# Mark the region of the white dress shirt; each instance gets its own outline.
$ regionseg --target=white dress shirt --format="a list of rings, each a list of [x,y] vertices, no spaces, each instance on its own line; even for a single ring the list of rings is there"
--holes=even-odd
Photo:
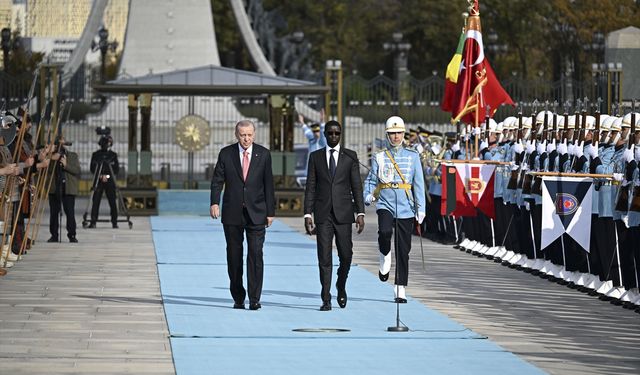
[[[244,154],[243,156],[245,149],[239,144],[241,143],[238,143],[239,149],[239,153],[240,163],[241,167],[243,167],[242,162],[243,164],[243,160]],[[252,154],[253,144],[246,150],[248,153],[248,157],[249,163],[250,163],[252,156]]]
[[[332,148],[336,151],[335,152],[331,152],[332,147],[331,149],[327,144],[325,153],[326,153],[327,168],[329,168],[330,162],[330,157],[333,157],[337,168],[339,156],[340,148],[340,144],[339,144]],[[310,218],[313,217],[309,214],[306,214],[305,213],[304,218]],[[363,216],[366,214],[362,213],[357,213],[357,216]]]

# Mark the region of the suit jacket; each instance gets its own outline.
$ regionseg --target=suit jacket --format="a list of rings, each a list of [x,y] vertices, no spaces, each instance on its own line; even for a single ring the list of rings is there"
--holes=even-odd
[[[79,189],[79,180],[81,171],[78,154],[70,151],[66,148],[65,153],[67,160],[67,164],[66,168],[62,168],[59,161],[51,161],[49,169],[57,168],[53,178],[55,179],[50,188],[49,194],[57,194],[58,185],[57,183],[59,176],[56,176],[62,171],[64,174],[65,185],[64,190],[65,195],[78,195]]]
[[[342,224],[355,222],[354,214],[364,213],[363,191],[357,158],[357,154],[353,151],[341,147],[334,178],[330,176],[325,147],[310,154],[305,192],[304,214],[313,214],[316,222],[320,223],[325,221],[329,216],[332,209],[338,222]]]
[[[223,224],[236,225],[242,225],[243,207],[246,207],[252,222],[257,225],[267,223],[267,217],[275,217],[275,199],[271,157],[268,149],[254,143],[246,183],[242,177],[242,168],[239,153],[239,145],[236,143],[225,147],[220,151],[212,179],[210,201],[211,205],[220,204],[221,193],[224,187],[221,210],[221,219]]]

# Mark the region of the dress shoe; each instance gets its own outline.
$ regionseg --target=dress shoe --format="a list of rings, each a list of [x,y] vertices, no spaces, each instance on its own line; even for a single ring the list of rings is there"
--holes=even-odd
[[[242,303],[234,303],[233,308],[234,309],[245,309],[245,305]]]
[[[257,310],[261,308],[261,304],[258,302],[254,302],[250,303],[249,309],[252,310]]]
[[[91,223],[86,227],[89,228],[96,228],[96,224],[92,222],[93,223]]]
[[[112,228],[116,229],[120,228],[119,227],[117,223],[112,223]]]
[[[395,303],[407,303],[406,295],[405,290],[405,286],[401,285],[396,285],[394,289],[395,299],[394,298]]]
[[[388,280],[391,267],[391,254],[390,251],[387,255],[383,255],[381,252],[379,255],[379,279],[383,282],[387,281]]]
[[[74,236],[69,236],[69,242],[74,243],[78,243],[78,241],[76,237]]]
[[[344,289],[338,289],[338,292],[337,301],[340,308],[345,308],[347,304],[347,297],[346,290]]]
[[[6,275],[7,272],[4,268],[0,268],[0,276],[2,276]]]
[[[320,307],[320,311],[330,311],[332,309],[331,304],[330,302],[323,302],[322,306]]]
[[[54,236],[50,237],[47,241],[49,243],[60,242],[58,238],[59,237]]]
[[[10,251],[6,257],[8,261],[14,262],[19,260],[19,256],[16,254]]]

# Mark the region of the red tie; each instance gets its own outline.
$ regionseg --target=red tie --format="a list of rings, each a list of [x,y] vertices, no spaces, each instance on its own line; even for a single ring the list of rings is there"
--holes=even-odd
[[[245,182],[248,174],[249,166],[249,155],[247,150],[246,149],[243,153],[242,171],[243,175],[243,179]]]

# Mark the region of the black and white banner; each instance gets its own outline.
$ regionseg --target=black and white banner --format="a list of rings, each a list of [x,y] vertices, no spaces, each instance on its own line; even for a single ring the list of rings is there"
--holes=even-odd
[[[592,204],[592,178],[566,177],[544,177],[542,191],[542,221],[541,248],[544,249],[563,234],[566,233],[570,236],[589,253]]]

